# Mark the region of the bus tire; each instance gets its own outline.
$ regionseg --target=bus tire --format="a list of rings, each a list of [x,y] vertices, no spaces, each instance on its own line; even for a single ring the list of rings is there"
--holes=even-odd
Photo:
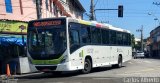
[[[114,68],[121,68],[122,66],[123,61],[122,56],[119,56],[118,59],[118,64],[113,65]]]
[[[84,66],[84,70],[83,68],[81,72],[84,74],[90,73],[90,72],[92,68],[91,60],[88,58],[86,60],[85,58]]]

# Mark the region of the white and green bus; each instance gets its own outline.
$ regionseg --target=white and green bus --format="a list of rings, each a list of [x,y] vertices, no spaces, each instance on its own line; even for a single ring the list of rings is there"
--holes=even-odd
[[[37,20],[30,21],[28,26],[27,41],[27,51],[29,59],[31,62],[38,70],[43,71],[69,71],[80,70],[84,73],[88,73],[92,70],[90,69],[97,67],[101,67],[109,65],[113,65],[117,67],[121,67],[123,62],[130,60],[132,58],[131,41],[131,36],[129,31],[111,26],[111,25],[81,20],[65,17],[61,17],[59,18],[49,18]]]

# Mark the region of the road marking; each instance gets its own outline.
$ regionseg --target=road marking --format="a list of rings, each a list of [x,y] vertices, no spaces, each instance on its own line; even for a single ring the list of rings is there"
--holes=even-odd
[[[110,78],[91,78],[94,79],[103,79],[101,80],[106,79],[112,79]]]
[[[153,71],[160,70],[160,67],[155,67],[157,68],[151,68],[138,71],[134,71],[126,72],[122,74],[116,74],[119,75],[128,75],[137,74],[141,74],[145,72]]]
[[[69,83],[67,82],[45,82],[48,83]],[[68,82],[71,83],[83,83],[81,82]]]
[[[109,78],[105,77],[107,78],[103,77],[100,77],[96,78],[91,78],[97,80],[101,80],[112,79],[118,79],[116,78]]]
[[[146,69],[138,71],[125,72],[125,74],[129,74],[128,73],[130,74],[135,73],[145,72],[149,71],[153,71],[155,69],[151,68],[150,69]]]
[[[146,63],[153,63],[150,61],[143,61]]]
[[[125,75],[129,75],[138,74],[142,74],[140,73],[125,73],[123,74],[116,74],[119,75],[124,76]]]
[[[66,83],[64,82],[45,82],[48,83]]]
[[[139,62],[136,63],[143,63],[139,61]]]
[[[160,67],[155,67],[157,68],[153,68],[156,70],[160,70]]]
[[[150,61],[141,60],[137,62],[135,63],[153,63]]]
[[[130,64],[134,64],[132,62],[128,62]]]

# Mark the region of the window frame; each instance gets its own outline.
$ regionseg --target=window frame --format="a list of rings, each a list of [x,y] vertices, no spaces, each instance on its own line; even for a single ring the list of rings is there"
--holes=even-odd
[[[88,44],[86,45],[91,44],[91,27],[87,25],[83,25],[83,23],[80,28],[80,37],[81,45],[85,45]],[[86,43],[83,42],[82,35],[82,30],[85,29],[87,33],[86,32],[87,36],[86,38],[88,39]],[[89,28],[89,32],[88,30]]]
[[[97,45],[112,46],[130,46],[131,40],[130,42],[131,38],[130,33],[121,31],[118,31],[116,30],[103,28],[90,25],[87,25],[79,23],[74,22],[70,22],[69,24],[70,26],[70,23],[72,23],[77,25],[79,25],[74,28],[75,29],[79,31],[79,35],[80,47],[87,45]],[[82,40],[82,35],[81,31],[84,27],[85,29],[86,30],[87,30],[88,27],[90,30],[90,31],[85,31],[89,34],[86,35],[91,38],[88,40],[91,42],[85,42],[85,44]],[[121,36],[119,37],[118,35],[120,34]],[[95,39],[94,39],[94,35],[95,37]],[[93,41],[95,40],[96,40],[97,41]],[[105,38],[107,39],[104,39]],[[105,41],[107,42],[104,42]]]
[[[101,37],[102,41],[102,45],[109,45],[110,43],[109,36],[111,35],[109,34],[110,30],[108,29],[106,29],[102,28],[101,31],[101,35],[102,39]],[[104,43],[103,41],[105,40],[103,39],[107,40],[108,40],[108,41]],[[105,34],[102,33],[105,32]]]
[[[6,12],[9,13],[13,13],[12,2],[11,0],[5,0],[5,4]]]
[[[109,44],[112,45],[117,45],[117,31],[113,30],[110,30],[109,33],[109,40],[110,40]],[[113,33],[114,35],[114,36],[112,35]],[[114,33],[115,33],[116,34],[114,34]]]
[[[101,28],[95,27],[97,26],[92,26],[91,28],[91,44],[96,45],[102,45],[102,41]],[[97,36],[97,41],[94,41],[93,36],[95,36],[96,38]],[[92,30],[95,29],[95,33],[93,33],[93,31]],[[99,30],[99,33],[96,31]],[[98,34],[100,36],[98,37]],[[99,40],[98,38],[99,38],[100,38]],[[93,34],[94,34],[94,35],[93,35]]]

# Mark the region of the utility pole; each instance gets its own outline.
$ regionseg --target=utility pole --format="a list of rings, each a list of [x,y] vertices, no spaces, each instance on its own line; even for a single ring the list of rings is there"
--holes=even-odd
[[[94,4],[94,0],[91,0],[90,13],[91,13],[90,20],[95,20],[95,15]]]
[[[123,17],[123,5],[119,5],[118,8],[119,9],[95,9],[94,0],[91,0],[90,13],[90,15],[85,14],[90,17],[90,20],[96,20],[95,13],[95,11],[100,10],[98,11],[104,10],[102,11],[107,10],[118,10],[118,17]]]
[[[153,2],[153,4],[159,6],[160,4],[160,2]]]
[[[141,31],[141,51],[144,51],[143,46],[143,26],[142,24]]]
[[[40,19],[41,17],[41,10],[40,1],[42,0],[36,0],[36,7],[37,15],[37,19]]]
[[[141,51],[144,51],[143,46],[143,26],[142,24],[141,29],[136,30],[136,31],[141,33]]]

